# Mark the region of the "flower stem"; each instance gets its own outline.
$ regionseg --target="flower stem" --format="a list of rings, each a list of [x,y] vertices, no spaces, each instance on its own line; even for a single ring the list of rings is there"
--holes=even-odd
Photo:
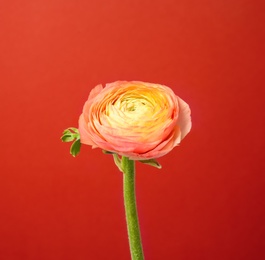
[[[138,220],[135,192],[135,163],[133,160],[129,160],[129,158],[122,156],[121,166],[124,174],[123,175],[124,199],[126,218],[128,235],[131,255],[131,260],[144,260],[144,256],[142,247],[140,231]]]

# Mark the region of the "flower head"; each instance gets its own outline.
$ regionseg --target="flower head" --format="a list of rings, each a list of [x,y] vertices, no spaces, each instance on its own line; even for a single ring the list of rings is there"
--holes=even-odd
[[[113,83],[107,84],[105,88],[98,84],[91,92],[84,106],[83,111],[79,119],[79,130],[81,143],[90,145],[94,148],[98,147],[104,150],[128,157],[133,160],[146,160],[160,157],[171,151],[174,147],[178,145],[191,129],[191,121],[189,105],[173,93],[171,89],[163,85],[147,83],[138,81],[118,81]]]

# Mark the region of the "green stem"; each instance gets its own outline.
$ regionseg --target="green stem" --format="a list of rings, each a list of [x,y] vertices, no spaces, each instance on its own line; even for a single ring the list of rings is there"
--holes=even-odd
[[[131,256],[131,260],[143,260],[144,258],[141,240],[140,230],[138,220],[136,201],[135,192],[135,162],[132,160],[130,160],[126,157],[122,157],[121,166],[123,173],[124,179],[123,183],[124,187],[124,199],[126,218],[127,226],[129,241]]]

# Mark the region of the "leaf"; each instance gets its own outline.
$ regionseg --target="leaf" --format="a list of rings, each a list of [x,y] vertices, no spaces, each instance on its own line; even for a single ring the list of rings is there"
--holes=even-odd
[[[68,128],[63,131],[63,135],[66,134],[71,134],[72,133],[79,134],[79,130],[78,129],[73,127],[70,127]]]
[[[162,164],[161,166],[155,159],[151,159],[147,160],[139,160],[139,162],[152,166],[156,168],[161,169],[162,168]]]
[[[63,135],[68,134],[72,133],[71,132],[69,129],[65,129],[63,132]]]
[[[69,127],[67,130],[71,131],[75,133],[79,134],[79,130],[78,129],[73,127]]]
[[[71,146],[70,150],[70,154],[74,157],[80,153],[81,144],[80,139],[77,139],[76,142],[75,140]]]
[[[80,150],[81,146],[79,130],[78,129],[73,127],[69,127],[63,131],[63,135],[61,136],[61,140],[64,142],[73,142],[70,148],[70,154],[74,156],[74,157],[80,153]]]
[[[72,134],[64,134],[61,138],[62,141],[65,142],[69,142],[73,141],[76,137]]]

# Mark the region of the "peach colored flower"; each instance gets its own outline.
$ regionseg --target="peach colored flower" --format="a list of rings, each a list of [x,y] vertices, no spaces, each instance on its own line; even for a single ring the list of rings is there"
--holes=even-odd
[[[79,130],[81,143],[91,145],[93,149],[98,147],[104,150],[116,153],[120,155],[128,157],[133,160],[146,160],[161,157],[169,152],[180,143],[183,138],[187,135],[191,128],[191,124],[190,109],[187,103],[174,94],[170,88],[163,85],[147,83],[138,81],[118,81],[108,84],[103,89],[102,85],[97,85],[91,92],[84,106],[83,111],[79,119]]]

